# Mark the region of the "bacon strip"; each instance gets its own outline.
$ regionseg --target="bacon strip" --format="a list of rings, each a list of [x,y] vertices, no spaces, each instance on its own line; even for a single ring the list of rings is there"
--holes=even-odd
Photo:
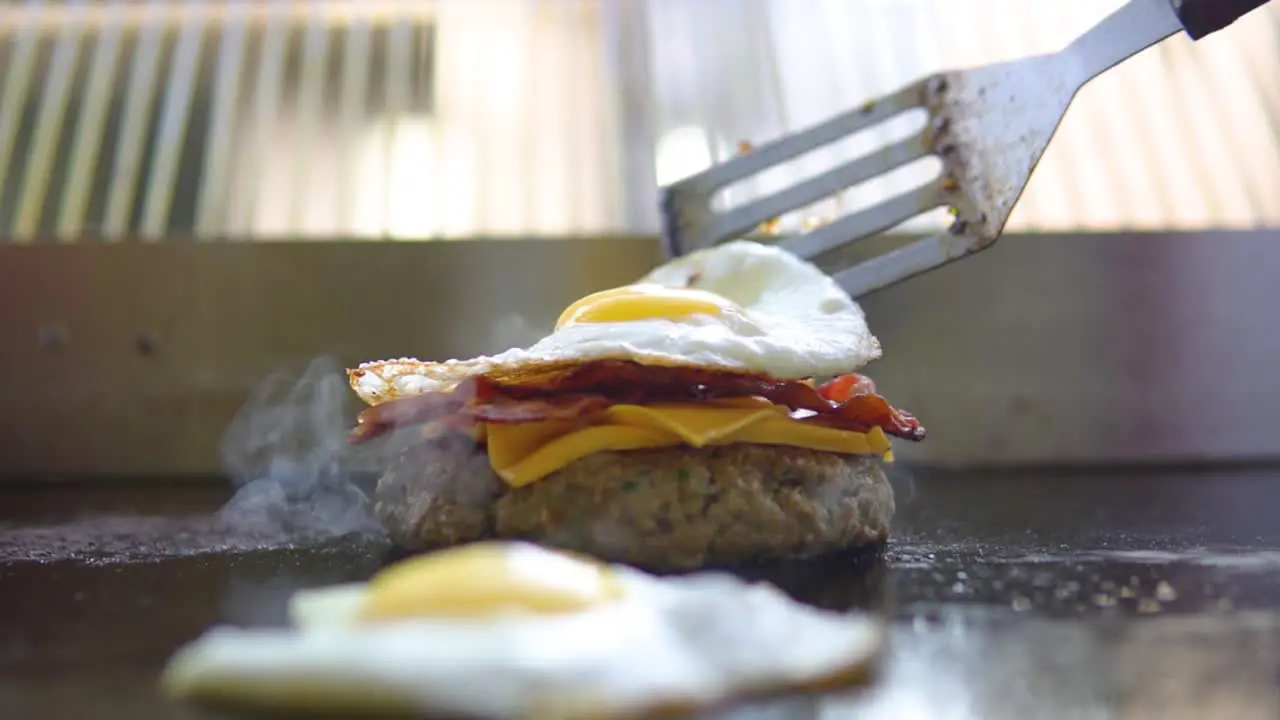
[[[925,430],[913,415],[896,409],[877,393],[871,379],[855,374],[844,375],[818,388],[805,381],[783,381],[736,373],[690,368],[657,368],[626,361],[601,361],[558,369],[543,376],[522,378],[520,385],[499,385],[482,378],[465,381],[447,393],[435,393],[397,399],[364,410],[348,440],[354,444],[367,441],[398,427],[425,423],[449,415],[461,415],[472,422],[513,423],[580,417],[602,411],[612,404],[691,401],[757,396],[794,410],[808,410],[840,428],[864,432],[873,427],[914,442],[924,438]]]
[[[694,368],[657,368],[626,361],[596,361],[558,370],[553,374],[537,378],[522,378],[520,386],[497,386],[501,392],[516,397],[535,397],[564,390],[604,395],[614,402],[693,401],[746,396],[761,396],[776,404],[817,413],[849,430],[865,431],[876,425],[889,434],[913,441],[924,439],[925,431],[914,416],[894,408],[877,392],[871,379],[857,374],[844,375],[817,389],[806,381],[773,379],[745,374]]]
[[[927,432],[914,416],[891,406],[885,398],[876,393],[870,379],[852,373],[838,378],[818,388],[802,383],[787,383],[761,394],[772,402],[794,409],[804,409],[812,411],[827,419],[837,421],[845,429],[865,431],[878,426],[886,433],[911,441],[923,440]]]
[[[612,404],[608,398],[598,395],[571,394],[529,399],[515,399],[495,394],[483,404],[472,403],[463,412],[475,421],[491,423],[516,423],[555,419],[572,419],[604,411]]]
[[[610,399],[601,395],[571,393],[535,398],[513,398],[494,391],[486,385],[482,392],[477,387],[479,383],[469,382],[465,387],[461,385],[449,393],[429,394],[401,398],[368,408],[358,416],[357,425],[347,437],[350,444],[367,442],[396,428],[435,422],[449,417],[451,427],[467,427],[477,422],[496,423],[517,423],[582,417],[603,411],[613,404]]]
[[[475,394],[476,382],[470,380],[460,384],[448,393],[429,393],[393,400],[366,408],[358,415],[356,427],[348,434],[348,443],[355,444],[366,442],[384,434],[395,428],[423,424],[442,417],[459,413],[466,404],[468,397]]]

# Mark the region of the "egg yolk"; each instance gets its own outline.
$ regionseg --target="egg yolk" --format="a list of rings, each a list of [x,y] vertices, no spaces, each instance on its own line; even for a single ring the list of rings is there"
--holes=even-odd
[[[571,613],[622,597],[621,587],[607,565],[523,543],[478,543],[406,560],[385,569],[371,580],[361,616],[365,621],[413,617],[456,617],[481,616],[512,612],[539,614]]]
[[[605,290],[587,296],[573,303],[561,315],[556,324],[557,329],[573,324],[625,322],[650,319],[664,319],[678,321],[695,314],[718,316],[739,309],[736,304],[721,296],[707,291],[648,284],[640,284]]]

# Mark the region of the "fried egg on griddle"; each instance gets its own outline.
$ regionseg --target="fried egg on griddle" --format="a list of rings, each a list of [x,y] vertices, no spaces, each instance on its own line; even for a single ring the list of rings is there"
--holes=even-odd
[[[885,640],[879,619],[820,611],[798,604],[770,585],[748,584],[729,575],[707,574],[669,580],[521,543],[483,543],[411,559],[389,567],[370,581],[297,593],[290,608],[294,626],[286,629],[215,628],[178,652],[165,670],[162,684],[169,693],[188,700],[274,709],[504,718],[540,717],[561,719],[641,717],[675,709],[692,712],[743,697],[852,684],[866,679]]]

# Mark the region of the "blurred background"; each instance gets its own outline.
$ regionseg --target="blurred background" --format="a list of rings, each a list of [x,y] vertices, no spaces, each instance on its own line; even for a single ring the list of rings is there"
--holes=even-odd
[[[219,436],[254,384],[269,373],[326,354],[346,364],[387,356],[449,357],[496,351],[537,337],[572,298],[635,278],[659,260],[655,188],[729,157],[743,141],[758,143],[826,118],[928,73],[1057,49],[1119,5],[1118,0],[1038,3],[1006,0],[260,0],[29,0],[0,6],[0,475],[217,474]],[[891,400],[921,416],[932,437],[900,454],[909,461],[942,465],[1234,462],[1280,459],[1280,339],[1272,310],[1280,304],[1280,121],[1280,7],[1272,4],[1199,44],[1178,36],[1096,80],[1076,100],[1009,224],[1009,236],[988,253],[870,297],[864,303],[887,356],[869,370]],[[912,167],[828,202],[829,215],[894,194],[925,169]],[[830,164],[865,152],[898,132],[891,124],[806,162]],[[801,165],[759,179],[746,193],[767,191],[815,169]],[[926,215],[893,231],[907,234],[933,231],[942,220]]]

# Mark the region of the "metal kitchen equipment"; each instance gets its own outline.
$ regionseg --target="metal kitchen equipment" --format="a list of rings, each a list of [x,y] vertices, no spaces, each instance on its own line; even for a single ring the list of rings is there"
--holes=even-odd
[[[187,477],[220,474],[219,439],[252,388],[275,371],[301,369],[319,353],[343,362],[408,353],[430,358],[481,354],[530,341],[579,295],[643,275],[661,256],[654,188],[695,134],[708,165],[731,156],[734,144],[784,135],[840,111],[845,98],[876,97],[939,68],[975,66],[1059,46],[1120,4],[1115,0],[1041,4],[1012,0],[848,0],[798,3],[791,0],[420,0],[216,2],[30,0],[0,4],[0,115],[23,118],[0,128],[0,320],[0,476]],[[1076,100],[994,250],[867,298],[863,306],[887,353],[870,371],[887,393],[930,422],[931,440],[899,453],[905,463],[967,466],[1257,460],[1280,456],[1273,429],[1280,393],[1271,307],[1280,302],[1280,135],[1280,51],[1275,42],[1278,2],[1200,43],[1175,37],[1091,83]],[[872,203],[906,189],[891,178],[851,190],[853,199]],[[934,229],[922,222],[848,248],[854,254]],[[454,218],[426,216],[459,192]]]
[[[348,538],[314,551],[290,536],[229,536],[210,516],[230,496],[217,444],[248,392],[273,371],[303,367],[319,352],[345,362],[395,354],[471,355],[525,342],[579,294],[636,278],[661,258],[653,179],[670,140],[702,134],[714,162],[738,141],[778,136],[835,113],[839,98],[875,96],[937,68],[977,65],[1054,46],[1115,0],[1033,3],[1022,0],[454,0],[228,0],[224,2],[30,0],[0,4],[0,116],[22,118],[0,129],[0,349],[0,717],[191,718],[154,695],[155,671],[174,646],[219,620],[254,625],[282,620],[284,594],[295,585],[367,578],[372,550]],[[852,563],[791,576],[808,598],[827,603],[886,584],[906,621],[875,708],[832,706],[830,715],[1021,718],[1084,708],[1121,716],[1278,717],[1275,679],[1280,626],[1272,616],[1204,617],[1229,600],[1238,608],[1276,607],[1274,480],[1228,473],[1106,473],[1101,464],[1275,461],[1280,354],[1273,317],[1280,295],[1280,173],[1275,172],[1280,94],[1275,5],[1196,48],[1179,38],[1090,84],[1059,132],[995,250],[868,298],[865,307],[888,356],[871,371],[888,394],[929,421],[931,440],[904,452],[895,555],[847,582]],[[419,211],[438,177],[469,200],[459,222],[424,222]],[[930,476],[926,465],[1048,465],[1060,470]],[[827,711],[805,699],[763,713],[811,715]],[[388,185],[407,187],[408,202],[365,203]],[[1264,551],[1214,555],[1206,545],[1236,542]],[[414,72],[386,71],[385,57],[416,57]],[[1161,568],[1123,551],[1144,548],[1171,560]],[[872,201],[895,194],[888,181],[855,194]],[[1193,617],[1151,618],[1152,602]],[[1069,622],[1025,618],[1042,612],[1082,618]],[[431,168],[431,144],[454,148]],[[1153,118],[1137,138],[1127,117]],[[991,621],[1004,608],[1027,622]],[[1100,553],[1081,548],[1082,524]],[[459,242],[368,242],[425,237]],[[1171,110],[1192,97],[1197,113]],[[388,154],[414,169],[386,168]],[[373,189],[359,195],[334,179]]]
[[[895,248],[879,256],[837,269],[833,274],[855,297],[874,291],[989,247],[998,237],[1074,96],[1088,81],[1139,52],[1182,30],[1198,41],[1264,4],[1267,0],[1131,0],[1059,52],[962,71],[942,72],[798,133],[775,140],[664,188],[661,202],[665,250],[676,256],[741,236],[771,219],[812,204],[932,154],[941,159],[941,173],[922,186],[784,240],[785,247],[812,260],[853,242],[884,232],[936,207],[947,206],[955,218],[947,230]],[[767,196],[718,212],[712,202],[721,189],[914,109],[927,110],[927,121],[917,134]]]

